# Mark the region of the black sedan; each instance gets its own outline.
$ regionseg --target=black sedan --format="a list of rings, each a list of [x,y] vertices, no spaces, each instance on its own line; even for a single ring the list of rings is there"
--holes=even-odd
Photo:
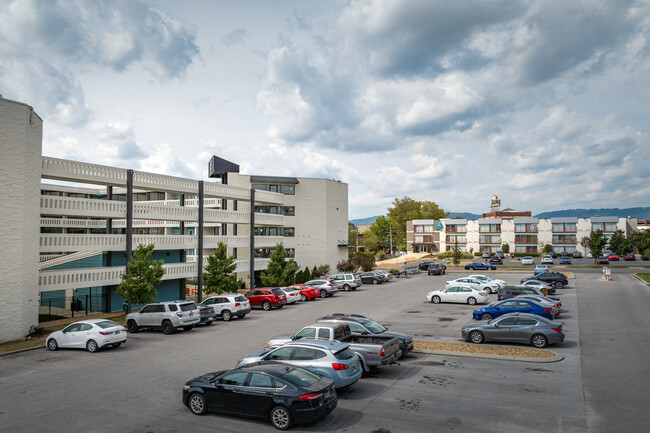
[[[522,283],[529,280],[538,280],[554,286],[555,288],[560,289],[569,284],[567,278],[564,274],[557,272],[543,272],[543,273],[526,278],[522,279],[521,282]]]
[[[334,382],[328,378],[321,377],[302,368],[279,362],[264,361],[251,364],[232,370],[224,370],[199,376],[187,382],[183,388],[182,401],[195,415],[202,415],[208,412],[213,412],[259,419],[268,419],[275,428],[281,430],[289,429],[293,424],[301,424],[314,422],[330,413],[337,405],[337,395],[334,388]]]

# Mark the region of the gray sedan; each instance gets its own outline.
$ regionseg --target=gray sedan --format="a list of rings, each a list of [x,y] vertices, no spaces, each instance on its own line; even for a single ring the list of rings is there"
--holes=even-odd
[[[472,323],[462,328],[462,337],[465,341],[469,341],[478,344],[488,341],[495,341],[531,344],[537,348],[541,348],[545,347],[549,344],[560,343],[564,341],[565,333],[562,327],[564,323],[552,321],[537,315],[525,313],[509,313],[488,321],[480,321]]]

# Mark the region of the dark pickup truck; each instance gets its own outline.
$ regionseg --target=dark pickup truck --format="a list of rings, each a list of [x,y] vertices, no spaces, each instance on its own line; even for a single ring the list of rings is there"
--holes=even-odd
[[[304,338],[319,339],[344,342],[349,344],[351,350],[358,355],[365,371],[373,367],[395,363],[402,355],[399,339],[395,337],[370,335],[366,336],[352,335],[349,325],[342,323],[336,323],[320,322],[305,327],[295,334],[291,335],[283,335],[274,337],[267,342],[266,348],[271,349],[282,346],[288,342]]]

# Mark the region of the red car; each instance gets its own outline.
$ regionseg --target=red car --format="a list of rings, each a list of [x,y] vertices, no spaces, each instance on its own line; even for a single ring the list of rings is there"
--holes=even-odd
[[[287,302],[286,295],[280,288],[265,288],[261,289],[254,289],[243,295],[249,300],[251,307],[260,307],[267,311],[273,308],[282,308]]]
[[[633,254],[626,254],[624,258],[625,261],[635,261],[636,259],[635,255]]]
[[[608,259],[611,263],[611,261],[619,261],[619,257],[615,254],[610,254],[608,255]]]
[[[302,301],[306,301],[314,299],[320,297],[320,292],[318,288],[312,287],[308,287],[303,284],[295,284],[287,287],[297,289],[300,293]]]
[[[598,257],[596,261],[596,264],[600,265],[601,264],[609,264],[609,261],[607,257],[605,256],[601,256],[603,257]]]

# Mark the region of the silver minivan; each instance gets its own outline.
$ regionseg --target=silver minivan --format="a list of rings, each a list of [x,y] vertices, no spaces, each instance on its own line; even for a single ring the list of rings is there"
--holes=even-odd
[[[246,297],[240,294],[223,294],[206,298],[200,305],[210,306],[214,308],[217,317],[221,317],[225,321],[229,321],[234,316],[242,318],[251,311],[250,302]]]
[[[355,290],[363,284],[358,274],[352,273],[342,273],[340,274],[335,274],[328,277],[331,282],[337,285],[340,290],[350,291],[351,290]]]

